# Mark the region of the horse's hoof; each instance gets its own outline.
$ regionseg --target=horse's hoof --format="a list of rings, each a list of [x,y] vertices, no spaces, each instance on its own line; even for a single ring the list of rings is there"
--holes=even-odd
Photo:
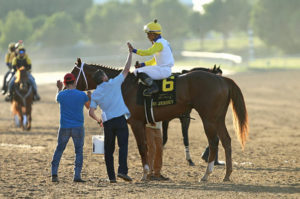
[[[195,166],[195,165],[191,159],[189,161],[188,159],[189,166]]]
[[[224,178],[223,181],[224,182],[229,182],[230,181],[229,176],[228,178]]]
[[[141,178],[140,182],[141,181],[143,182],[150,181],[146,178]]]
[[[202,182],[206,182],[207,181],[207,177],[202,177],[200,181]]]
[[[198,181],[201,182],[207,182],[207,179],[204,179],[202,178]]]

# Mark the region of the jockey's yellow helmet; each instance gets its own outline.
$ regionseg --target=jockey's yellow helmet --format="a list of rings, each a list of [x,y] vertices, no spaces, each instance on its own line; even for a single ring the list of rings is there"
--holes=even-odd
[[[22,54],[24,54],[26,51],[25,47],[22,45],[20,45],[17,50],[17,53]]]
[[[9,49],[13,47],[15,47],[15,43],[11,42],[12,43],[9,43],[8,47]]]
[[[161,34],[162,32],[162,28],[160,24],[158,22],[157,24],[157,19],[156,19],[152,22],[151,22],[144,26],[144,31],[147,33],[152,33]]]
[[[8,50],[11,52],[15,51],[15,43],[10,43],[8,46]]]

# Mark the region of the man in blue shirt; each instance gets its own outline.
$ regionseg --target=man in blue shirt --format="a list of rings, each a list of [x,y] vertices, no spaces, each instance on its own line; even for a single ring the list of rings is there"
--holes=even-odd
[[[123,179],[126,181],[133,181],[128,175],[127,159],[128,149],[128,128],[126,119],[130,118],[130,113],[125,103],[122,95],[121,86],[129,71],[131,64],[132,56],[132,52],[133,51],[129,50],[129,54],[123,71],[119,75],[112,79],[108,79],[108,78],[105,72],[99,69],[94,73],[93,78],[98,85],[91,97],[91,101],[89,115],[101,125],[104,125],[104,136],[105,134],[104,142],[105,160],[107,172],[111,183],[116,183],[116,178],[114,168],[114,159],[113,155],[115,148],[115,136],[118,140],[119,150],[119,160],[118,177]],[[102,111],[102,119],[98,118],[95,112],[98,105]]]
[[[54,155],[53,155],[51,172],[52,174],[52,182],[58,182],[58,178],[57,176],[59,164],[62,155],[68,142],[70,137],[72,137],[74,145],[76,155],[75,164],[75,169],[74,182],[86,182],[81,179],[81,173],[83,162],[83,155],[84,135],[85,137],[84,129],[84,125],[83,106],[85,105],[88,110],[89,107],[91,95],[90,91],[87,95],[83,92],[76,89],[76,84],[74,74],[69,73],[64,76],[64,84],[66,89],[62,91],[63,84],[59,79],[57,82],[58,94],[57,92],[56,100],[60,105],[60,127],[58,133],[58,143]]]

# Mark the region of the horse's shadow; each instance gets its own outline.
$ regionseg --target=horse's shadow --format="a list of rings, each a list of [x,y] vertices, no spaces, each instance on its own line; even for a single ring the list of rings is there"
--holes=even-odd
[[[238,184],[231,182],[222,183],[222,182],[218,183],[200,182],[196,183],[186,182],[176,182],[176,184],[172,183],[155,183],[149,182],[151,183],[135,182],[136,186],[142,188],[165,189],[180,190],[178,189],[191,190],[199,190],[208,191],[229,192],[233,192],[256,193],[272,193],[277,194],[281,193],[286,194],[291,194],[300,193],[299,184],[291,185],[285,185],[285,184],[274,186],[256,185],[242,184]]]

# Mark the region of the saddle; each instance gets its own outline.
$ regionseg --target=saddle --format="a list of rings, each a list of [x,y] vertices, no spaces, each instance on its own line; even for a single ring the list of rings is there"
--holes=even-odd
[[[154,94],[151,96],[145,96],[143,95],[143,91],[149,87],[145,86],[141,81],[138,85],[137,97],[136,101],[137,105],[142,105],[145,107],[145,111],[146,119],[147,123],[155,123],[155,121],[153,113],[153,107],[156,107],[170,105],[176,104],[176,79],[178,75],[174,75],[162,80],[154,80],[157,85],[159,89],[159,92]]]

